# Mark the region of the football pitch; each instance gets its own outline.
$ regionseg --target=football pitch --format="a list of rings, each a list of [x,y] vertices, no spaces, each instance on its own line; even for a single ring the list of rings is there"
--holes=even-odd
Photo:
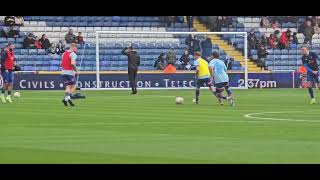
[[[14,104],[0,103],[0,163],[128,163],[132,164],[141,163],[302,163],[320,163],[320,99],[317,98],[319,104],[311,105],[306,89],[253,89],[249,90],[235,90],[236,106],[231,108],[227,102],[222,106],[218,105],[217,100],[206,90],[201,90],[200,105],[192,104],[194,90],[140,90],[137,95],[131,95],[129,91],[83,91],[82,94],[86,95],[88,99],[75,100],[76,107],[64,107],[61,101],[64,91],[21,91],[21,98],[14,98]],[[174,101],[176,96],[183,96],[185,101],[183,105],[176,105]],[[316,97],[320,96],[320,92],[316,91]]]

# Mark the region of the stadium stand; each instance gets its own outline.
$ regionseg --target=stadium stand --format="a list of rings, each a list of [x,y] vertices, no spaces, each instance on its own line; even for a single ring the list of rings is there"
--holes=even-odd
[[[299,16],[296,22],[281,22],[275,23],[273,17],[269,17],[271,23],[270,27],[261,27],[261,16],[241,16],[217,17],[214,22],[211,16],[198,16],[193,23],[193,28],[189,28],[187,21],[185,16],[183,22],[179,21],[172,23],[170,27],[163,21],[161,17],[153,16],[79,16],[72,17],[67,16],[24,16],[23,25],[16,28],[20,35],[13,38],[5,37],[0,37],[0,47],[3,48],[7,42],[14,42],[16,46],[15,52],[18,63],[22,66],[22,70],[29,71],[55,71],[59,70],[60,55],[50,53],[50,49],[46,50],[42,49],[24,49],[22,44],[26,36],[32,33],[36,36],[40,37],[45,33],[51,42],[55,44],[64,39],[69,30],[72,29],[75,35],[81,31],[87,46],[83,52],[84,45],[79,45],[80,49],[78,53],[83,59],[82,70],[91,71],[95,71],[95,31],[100,30],[125,31],[185,32],[192,31],[209,31],[236,32],[249,32],[253,29],[258,40],[262,38],[263,33],[267,38],[277,30],[281,33],[289,29],[293,32],[297,32],[298,45],[291,43],[284,49],[267,47],[268,54],[265,58],[265,69],[270,71],[283,70],[296,70],[301,64],[301,54],[299,50],[305,38],[300,29],[308,17],[304,16]],[[176,50],[177,62],[188,46],[185,43],[186,36],[160,35],[136,35],[122,34],[113,35],[101,34],[100,55],[101,71],[117,71],[126,70],[127,66],[126,58],[121,53],[121,49],[129,44],[133,43],[141,56],[142,65],[141,70],[155,70],[154,63],[162,51],[165,53],[172,47]],[[244,57],[243,52],[245,38],[233,35],[211,35],[212,45],[212,50],[219,52],[223,60],[230,62],[230,69],[235,70],[244,70]],[[258,47],[248,51],[251,60],[248,64],[249,71],[261,71],[257,64],[259,51]],[[312,43],[307,45],[314,51],[320,53],[320,34],[314,34],[312,38]],[[5,28],[4,22],[5,16],[0,17],[1,28]]]

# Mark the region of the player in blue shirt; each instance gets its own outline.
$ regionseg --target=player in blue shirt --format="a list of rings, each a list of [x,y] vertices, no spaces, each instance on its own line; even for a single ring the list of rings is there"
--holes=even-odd
[[[233,98],[233,94],[229,86],[229,77],[227,73],[227,68],[225,64],[222,60],[219,59],[219,55],[217,52],[213,52],[215,53],[212,53],[211,58],[212,59],[209,64],[210,71],[214,81],[214,86],[216,87],[216,91],[215,94],[219,101],[222,106],[222,103],[223,105],[222,100],[229,100],[229,102],[231,106],[235,106],[235,103]],[[225,89],[228,95],[227,97],[223,96],[222,93]]]
[[[316,102],[313,91],[312,86],[313,88],[313,83],[317,83],[319,89],[320,91],[319,74],[319,67],[317,61],[318,57],[314,52],[310,52],[306,46],[303,46],[301,49],[303,55],[302,58],[302,62],[304,66],[307,70],[307,78],[308,84],[307,82],[308,88],[308,89],[311,99],[311,104],[315,104]]]

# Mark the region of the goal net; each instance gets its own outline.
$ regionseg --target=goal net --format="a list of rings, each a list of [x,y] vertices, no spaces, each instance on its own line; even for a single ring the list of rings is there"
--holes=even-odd
[[[203,58],[209,61],[208,56],[215,51],[219,53],[220,59],[224,61],[228,68],[228,72],[230,79],[230,87],[237,89],[248,89],[248,75],[247,32],[168,32],[164,29],[127,28],[123,31],[95,31],[95,38],[95,66],[94,68],[96,85],[90,88],[82,86],[83,89],[103,90],[108,89],[126,89],[130,88],[127,74],[128,60],[126,56],[121,54],[122,49],[129,46],[133,46],[140,56],[141,63],[138,71],[137,84],[138,88],[151,89],[190,89],[195,87],[194,76],[195,70],[193,52],[198,50],[202,52]],[[173,74],[165,74],[161,68],[166,66],[168,62],[172,60],[174,52],[175,54],[175,67],[178,71]],[[181,61],[181,57],[188,48],[188,53],[189,62]],[[160,63],[156,62],[161,54],[163,54],[164,61]]]

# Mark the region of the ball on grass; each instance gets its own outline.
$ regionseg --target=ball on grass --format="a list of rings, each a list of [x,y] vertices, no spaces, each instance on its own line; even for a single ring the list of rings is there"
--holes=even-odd
[[[15,98],[20,98],[21,96],[22,95],[18,92],[15,92],[14,95]]]
[[[175,102],[177,104],[183,104],[184,103],[184,99],[181,97],[176,97]]]

